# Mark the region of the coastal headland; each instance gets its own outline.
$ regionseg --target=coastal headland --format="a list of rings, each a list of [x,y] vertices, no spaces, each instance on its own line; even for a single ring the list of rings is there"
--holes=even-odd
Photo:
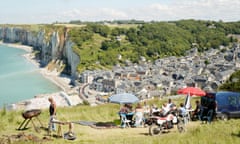
[[[43,77],[49,80],[56,85],[61,89],[61,91],[54,93],[44,94],[40,94],[36,95],[31,99],[24,100],[13,104],[7,105],[7,110],[14,110],[18,109],[19,110],[40,109],[48,108],[49,104],[48,99],[49,97],[53,97],[57,103],[58,107],[62,107],[76,105],[82,103],[82,99],[78,96],[78,92],[77,88],[74,88],[69,85],[71,79],[67,76],[66,75],[62,75],[56,71],[49,71],[47,67],[40,67],[40,65],[32,53],[32,47],[19,44],[8,43],[4,43],[0,42],[1,45],[5,45],[10,47],[22,49],[26,51],[27,53],[23,55],[26,59],[32,63],[38,68],[39,68],[39,74],[40,72],[43,76]]]

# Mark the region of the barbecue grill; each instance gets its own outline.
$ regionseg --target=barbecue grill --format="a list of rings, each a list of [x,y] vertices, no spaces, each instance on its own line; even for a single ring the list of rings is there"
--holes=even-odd
[[[18,130],[22,130],[26,129],[26,128],[30,121],[31,121],[36,131],[38,132],[38,130],[36,126],[33,121],[33,118],[36,118],[40,124],[42,128],[43,126],[41,122],[38,117],[41,113],[41,110],[39,109],[31,109],[33,110],[28,110],[22,113],[22,115],[24,119],[24,120],[19,127]]]

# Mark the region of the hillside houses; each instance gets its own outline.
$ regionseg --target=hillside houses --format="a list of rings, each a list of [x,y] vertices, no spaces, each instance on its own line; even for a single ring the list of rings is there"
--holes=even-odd
[[[187,86],[198,86],[207,91],[215,91],[219,85],[226,81],[229,76],[234,72],[239,69],[240,61],[240,51],[239,44],[235,45],[230,49],[225,48],[223,53],[223,48],[219,50],[215,49],[211,49],[201,54],[197,52],[197,48],[187,52],[188,55],[181,57],[170,57],[162,59],[157,60],[152,63],[142,62],[139,65],[128,63],[129,65],[125,67],[117,66],[113,67],[112,71],[98,71],[86,72],[82,73],[80,77],[83,82],[88,83],[92,85],[91,87],[98,91],[101,91],[114,93],[129,92],[137,94],[142,98],[149,97],[158,97],[176,92],[180,88]],[[97,82],[97,77],[101,77],[104,79],[100,82]],[[142,92],[143,88],[146,91]]]

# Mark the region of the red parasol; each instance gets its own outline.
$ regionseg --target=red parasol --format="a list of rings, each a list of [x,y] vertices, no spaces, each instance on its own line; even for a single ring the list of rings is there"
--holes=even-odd
[[[179,94],[187,94],[191,96],[193,95],[200,96],[205,96],[206,94],[207,93],[199,88],[195,87],[187,87],[185,88],[180,89],[176,92]]]

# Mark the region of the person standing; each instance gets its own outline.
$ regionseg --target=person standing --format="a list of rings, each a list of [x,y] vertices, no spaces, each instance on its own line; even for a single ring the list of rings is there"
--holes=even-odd
[[[50,118],[49,123],[49,130],[56,131],[55,126],[56,125],[52,122],[56,117],[56,103],[52,97],[49,97],[48,101],[50,102],[49,109]]]

